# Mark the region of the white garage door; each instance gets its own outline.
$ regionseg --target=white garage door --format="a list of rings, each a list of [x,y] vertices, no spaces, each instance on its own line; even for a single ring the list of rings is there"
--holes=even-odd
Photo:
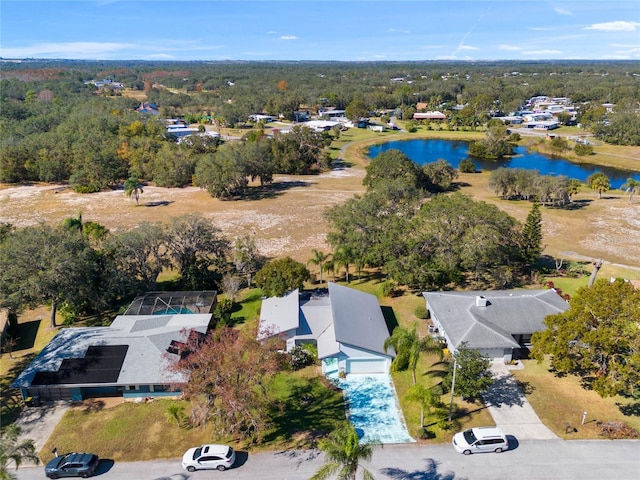
[[[347,362],[347,373],[356,373],[360,374],[367,373],[387,373],[386,360],[380,359],[348,359]]]

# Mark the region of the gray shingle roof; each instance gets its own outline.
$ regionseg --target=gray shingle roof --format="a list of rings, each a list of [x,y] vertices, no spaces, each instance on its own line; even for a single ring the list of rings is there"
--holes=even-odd
[[[544,290],[524,290],[453,292],[424,292],[423,295],[431,312],[443,328],[455,348],[463,342],[467,342],[470,348],[506,348],[517,347],[518,343],[514,340],[513,335],[529,334],[546,329],[543,322],[546,316],[563,312],[570,306],[552,289]],[[486,301],[486,306],[478,306],[476,299],[482,296]]]
[[[383,347],[384,342],[389,336],[389,332],[377,298],[373,295],[333,283],[329,283],[329,293],[334,321],[336,340],[341,343],[356,346],[360,348],[386,355],[388,354]]]
[[[261,308],[259,337],[263,337],[265,333],[272,335],[281,332],[294,330],[297,339],[316,339],[318,348],[318,357],[325,358],[337,354],[342,344],[388,356],[396,355],[390,348],[386,353],[382,346],[390,334],[376,296],[334,283],[328,283],[328,292],[306,292],[300,295],[297,289],[283,297],[264,299]]]
[[[13,388],[26,388],[31,384],[37,372],[56,372],[65,358],[82,358],[90,346],[128,345],[127,352],[115,385],[166,384],[181,381],[181,378],[167,369],[173,358],[165,352],[172,340],[184,341],[186,329],[206,333],[212,314],[179,314],[175,315],[122,315],[117,317],[109,327],[75,327],[62,329],[42,351],[12,383]]]

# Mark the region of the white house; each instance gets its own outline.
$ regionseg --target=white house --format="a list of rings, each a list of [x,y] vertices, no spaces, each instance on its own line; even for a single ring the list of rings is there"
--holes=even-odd
[[[480,292],[472,291],[423,292],[432,322],[445,340],[450,351],[456,351],[464,341],[469,348],[475,349],[493,359],[503,359],[507,362],[518,355],[521,349],[529,348],[532,333],[545,330],[544,320],[546,316],[563,312],[569,308],[569,304],[552,289],[544,290],[509,290]]]
[[[294,346],[312,342],[317,346],[318,356],[322,363],[322,371],[326,374],[339,371],[347,373],[387,373],[395,353],[392,349],[385,350],[382,345],[389,336],[389,332],[376,296],[334,283],[328,283],[328,290],[317,290],[310,292],[300,292],[296,289],[281,297],[265,298],[262,303],[258,338],[266,338],[277,335],[286,340],[286,350],[290,351]]]
[[[447,117],[444,113],[437,111],[428,111],[426,112],[417,112],[413,114],[413,119],[418,120],[437,120],[441,121],[447,119]]]

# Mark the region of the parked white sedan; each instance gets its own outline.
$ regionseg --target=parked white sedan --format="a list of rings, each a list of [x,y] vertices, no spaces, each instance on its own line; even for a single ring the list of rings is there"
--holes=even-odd
[[[186,451],[183,456],[182,463],[183,468],[190,472],[207,469],[215,469],[222,471],[232,467],[236,458],[235,452],[232,447],[225,445],[210,444],[192,448]]]

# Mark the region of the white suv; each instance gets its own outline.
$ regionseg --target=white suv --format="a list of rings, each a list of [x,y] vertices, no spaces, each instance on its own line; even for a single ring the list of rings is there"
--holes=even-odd
[[[234,450],[229,446],[223,445],[207,444],[187,450],[183,456],[182,467],[191,472],[204,469],[216,469],[222,471],[232,467],[235,461],[236,457]]]
[[[494,452],[499,453],[508,449],[508,442],[506,437],[500,428],[494,427],[475,427],[455,434],[452,441],[453,447],[460,453],[467,455],[474,453]]]

